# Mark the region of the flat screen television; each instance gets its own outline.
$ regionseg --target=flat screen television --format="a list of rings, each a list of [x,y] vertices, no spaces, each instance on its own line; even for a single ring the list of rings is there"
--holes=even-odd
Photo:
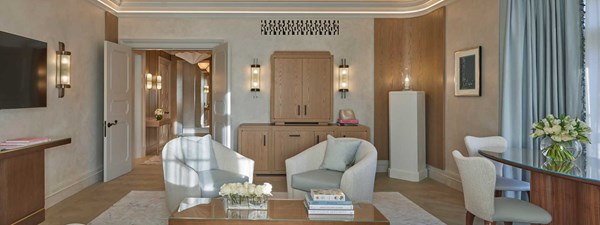
[[[0,31],[0,109],[29,108],[42,107],[46,107],[47,101],[46,93],[47,87],[47,43]]]

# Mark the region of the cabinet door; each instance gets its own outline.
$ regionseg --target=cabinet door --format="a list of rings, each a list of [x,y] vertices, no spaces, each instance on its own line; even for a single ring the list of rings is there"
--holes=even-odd
[[[317,144],[323,141],[326,141],[327,139],[327,135],[330,135],[335,136],[335,131],[333,130],[330,130],[326,131],[315,131],[314,134],[315,140],[315,144]]]
[[[321,58],[319,59],[303,59],[303,73],[302,80],[303,84],[302,97],[303,95],[302,116],[306,119],[313,119],[317,122],[330,122],[332,115],[332,67],[331,58]]]
[[[240,143],[238,144],[240,153],[241,154],[255,161],[254,173],[269,173],[269,145],[270,137],[269,131],[261,130],[241,130],[239,136]]]
[[[281,172],[285,173],[285,160],[305,150],[314,145],[314,131],[290,131],[286,130],[284,131],[274,131],[275,144],[274,149],[275,157],[274,168],[275,172]]]
[[[292,119],[292,120],[301,118],[302,92],[302,59],[286,58],[275,58],[273,61],[273,81],[272,106],[272,115],[274,122],[277,122]]]
[[[368,133],[365,131],[341,131],[339,137],[348,137],[357,138],[369,141]]]

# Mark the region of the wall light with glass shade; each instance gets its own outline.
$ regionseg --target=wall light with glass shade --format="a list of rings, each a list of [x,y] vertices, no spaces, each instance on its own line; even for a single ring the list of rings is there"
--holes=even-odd
[[[253,94],[253,97],[256,98],[258,97],[257,92],[260,92],[260,75],[261,69],[259,64],[258,63],[258,59],[254,59],[253,62],[253,64],[251,66],[251,89],[250,89]]]
[[[156,78],[156,88],[157,90],[161,90],[162,88],[162,77],[159,75],[157,75]]]
[[[147,73],[146,76],[146,89],[152,89],[153,85],[153,75],[151,73]]]
[[[64,97],[64,89],[71,87],[70,83],[71,57],[71,52],[65,51],[65,45],[63,42],[59,42],[59,50],[55,53],[57,54],[56,63],[56,87],[59,91],[58,96],[60,98]]]
[[[410,74],[410,72],[408,68],[404,68],[403,72],[402,73],[402,77],[404,88],[403,90],[405,91],[409,91],[412,90],[412,86],[411,88],[412,82],[412,78]]]
[[[344,99],[346,98],[346,93],[350,90],[348,89],[349,85],[349,67],[346,63],[346,59],[344,58],[342,59],[341,60],[341,64],[339,67],[339,74],[338,72],[339,78],[339,92],[341,92],[341,98]]]

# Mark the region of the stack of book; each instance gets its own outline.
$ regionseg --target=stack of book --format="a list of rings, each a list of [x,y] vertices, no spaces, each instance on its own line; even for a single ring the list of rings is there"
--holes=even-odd
[[[352,201],[346,198],[345,194],[339,189],[311,189],[310,193],[307,193],[305,199],[305,207],[307,208],[308,214],[310,219],[352,219],[354,215],[354,211]]]
[[[0,149],[10,149],[22,147],[24,146],[47,142],[51,139],[47,137],[27,137],[29,138],[25,138],[11,139],[0,142]]]

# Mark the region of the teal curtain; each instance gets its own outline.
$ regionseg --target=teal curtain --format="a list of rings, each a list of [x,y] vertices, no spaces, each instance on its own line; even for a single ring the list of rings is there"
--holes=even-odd
[[[538,141],[530,138],[531,124],[550,114],[558,115],[565,114],[580,118],[584,116],[583,51],[582,23],[583,13],[582,0],[502,0],[501,4],[500,33],[500,51],[502,104],[501,119],[501,134],[505,137],[512,148],[523,148],[522,157],[527,160],[536,161],[540,160],[542,156],[538,146]],[[527,180],[530,180],[526,173],[512,168],[505,168],[504,176]]]

